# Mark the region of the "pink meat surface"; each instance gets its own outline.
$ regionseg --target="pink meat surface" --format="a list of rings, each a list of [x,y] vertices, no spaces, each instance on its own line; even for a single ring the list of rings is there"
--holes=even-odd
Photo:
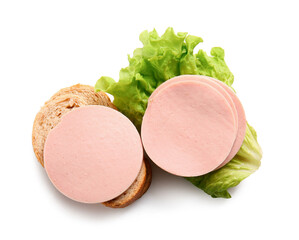
[[[241,102],[233,90],[224,83],[216,79],[212,78],[209,78],[213,81],[216,82],[225,89],[230,96],[233,101],[237,111],[238,117],[238,130],[237,134],[236,139],[230,153],[227,157],[226,159],[217,169],[221,168],[223,166],[229,162],[236,154],[239,150],[243,142],[246,132],[246,126],[247,124],[245,112]]]
[[[240,148],[243,142],[245,136],[246,130],[246,118],[244,109],[241,102],[233,90],[224,83],[216,79],[210,77],[198,75],[180,75],[182,76],[175,77],[165,82],[158,87],[151,95],[149,100],[154,98],[157,93],[161,90],[165,88],[175,82],[195,80],[193,81],[200,81],[205,82],[216,88],[220,93],[222,93],[232,108],[235,116],[236,121],[237,133],[236,139],[230,153],[225,160],[217,169],[221,168],[223,166],[231,160],[236,154]]]
[[[56,188],[66,196],[76,201],[86,203],[96,203],[108,201],[116,197],[128,189],[136,178],[140,170],[143,158],[143,150],[139,133],[129,119],[119,112],[110,108],[102,106],[86,106],[74,110],[64,116],[61,121],[49,134],[46,141],[44,151],[44,161],[46,171],[50,179]]]
[[[238,114],[234,103],[230,95],[225,88],[219,84],[218,85],[219,80],[214,81],[210,78],[205,76],[197,75],[180,75],[169,80],[160,85],[151,95],[149,99],[150,102],[160,91],[172,84],[175,83],[187,81],[198,81],[209,84],[209,85],[213,87],[223,95],[231,107],[234,114],[235,124],[235,128],[238,129]]]
[[[181,176],[199,176],[207,173],[218,167],[226,158],[230,152],[236,137],[237,132],[235,126],[235,120],[233,111],[226,99],[218,90],[206,83],[198,81],[183,81],[174,83],[163,89],[156,94],[154,98],[151,98],[144,116],[141,129],[141,134],[144,147],[149,157],[161,168],[173,174]]]

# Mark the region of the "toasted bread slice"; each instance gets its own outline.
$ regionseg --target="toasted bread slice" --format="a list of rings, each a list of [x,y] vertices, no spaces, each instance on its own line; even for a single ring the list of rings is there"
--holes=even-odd
[[[72,109],[88,105],[102,105],[116,109],[117,109],[106,94],[102,92],[96,93],[92,86],[78,84],[64,89],[62,89],[53,95],[45,104],[37,114],[33,124],[32,141],[34,151],[37,158],[43,167],[44,165],[43,155],[44,149],[44,145],[49,131],[55,127],[59,123],[62,116],[71,111]],[[151,167],[148,160],[144,159],[140,172],[133,184],[122,194],[114,199],[104,203],[105,206],[115,208],[122,208],[129,205],[139,198],[146,192],[150,185],[152,176]]]
[[[123,193],[119,196],[109,201],[103,203],[105,206],[113,208],[123,208],[129,205],[141,197],[148,189],[151,183],[152,176],[151,167],[148,160],[144,158],[141,169],[138,176],[129,189],[128,189]]]
[[[111,101],[109,97],[103,92],[96,92],[94,91],[94,87],[87,85],[77,84],[70,87],[64,88],[60,90],[52,96],[48,102],[55,100],[58,97],[67,94],[73,94],[79,96],[84,99],[87,103],[89,105],[101,105],[117,109]]]

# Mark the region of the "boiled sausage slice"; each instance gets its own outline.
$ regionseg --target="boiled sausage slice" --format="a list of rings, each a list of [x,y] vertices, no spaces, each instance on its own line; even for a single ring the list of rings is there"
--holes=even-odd
[[[223,166],[231,160],[239,150],[243,142],[245,136],[246,130],[246,118],[244,109],[241,102],[237,96],[230,87],[229,87],[224,83],[216,79],[210,77],[198,75],[182,75],[173,78],[165,82],[158,87],[151,95],[149,100],[154,98],[155,95],[161,90],[165,88],[174,82],[187,81],[192,81],[190,80],[198,81],[202,81],[207,83],[216,88],[226,99],[232,108],[236,121],[236,126],[238,130],[237,134],[236,139],[230,153],[225,160],[217,169]]]
[[[59,191],[68,197],[76,201],[87,203],[96,203],[108,201],[116,197],[129,188],[136,178],[141,168],[143,157],[143,150],[140,137],[134,125],[121,113],[113,109],[102,106],[88,106],[78,108],[65,115],[60,122],[49,134],[46,140],[44,152],[44,162],[46,171],[51,181]]]
[[[243,142],[246,132],[246,126],[247,124],[245,112],[241,102],[235,93],[224,83],[216,79],[212,78],[209,78],[213,81],[216,82],[224,88],[230,96],[233,101],[237,111],[238,119],[238,130],[237,134],[236,139],[230,153],[226,159],[217,169],[221,168],[223,166],[231,160],[236,154],[239,150]]]
[[[228,90],[218,83],[221,81],[206,76],[196,75],[180,75],[169,80],[160,85],[151,95],[149,99],[150,102],[162,89],[163,89],[174,83],[178,82],[187,81],[198,81],[206,83],[210,85],[220,92],[225,98],[231,107],[234,114],[235,122],[235,126],[237,130],[238,128],[238,114],[234,103],[230,95],[227,91]],[[232,90],[227,86],[227,87],[232,93]],[[224,83],[223,84],[226,86]]]
[[[237,130],[235,124],[234,112],[225,98],[218,90],[206,83],[198,81],[181,81],[172,84],[158,92],[149,102],[143,120],[141,130],[141,135],[145,150],[150,158],[161,168],[173,174],[181,176],[197,176],[205,174],[213,170],[221,164],[226,158],[230,152],[236,137]]]

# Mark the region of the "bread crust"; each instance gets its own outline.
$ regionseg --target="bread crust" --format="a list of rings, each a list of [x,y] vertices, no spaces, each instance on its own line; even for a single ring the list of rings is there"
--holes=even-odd
[[[148,160],[144,158],[141,169],[138,176],[129,189],[128,189],[123,193],[119,196],[109,201],[103,203],[101,203],[107,207],[114,208],[123,208],[131,204],[138,199],[143,196],[148,189],[151,183],[152,177],[152,173],[150,164]]]
[[[67,94],[73,94],[79,96],[86,101],[88,105],[101,105],[113,108],[117,110],[115,106],[111,101],[107,94],[103,92],[95,92],[94,87],[93,87],[89,85],[77,84],[70,87],[63,88],[61,89],[50,98],[46,103],[46,104],[51,101],[55,100],[58,97]]]
[[[152,178],[152,171],[150,163],[150,161],[145,158],[144,159],[144,160],[146,168],[146,180],[144,185],[143,190],[141,195],[145,194],[149,188],[151,184]]]

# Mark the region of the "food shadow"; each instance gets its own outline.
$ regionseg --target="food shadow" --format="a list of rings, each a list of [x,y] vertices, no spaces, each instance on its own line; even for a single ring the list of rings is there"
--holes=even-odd
[[[150,187],[148,191],[145,195],[149,195],[146,197],[150,198],[150,204],[160,205],[164,207],[174,207],[178,204],[185,204],[189,202],[193,204],[195,202],[199,204],[218,205],[226,204],[228,199],[218,198],[213,198],[204,192],[193,185],[188,181],[182,177],[171,174],[163,170],[151,161],[152,171],[152,182]]]

